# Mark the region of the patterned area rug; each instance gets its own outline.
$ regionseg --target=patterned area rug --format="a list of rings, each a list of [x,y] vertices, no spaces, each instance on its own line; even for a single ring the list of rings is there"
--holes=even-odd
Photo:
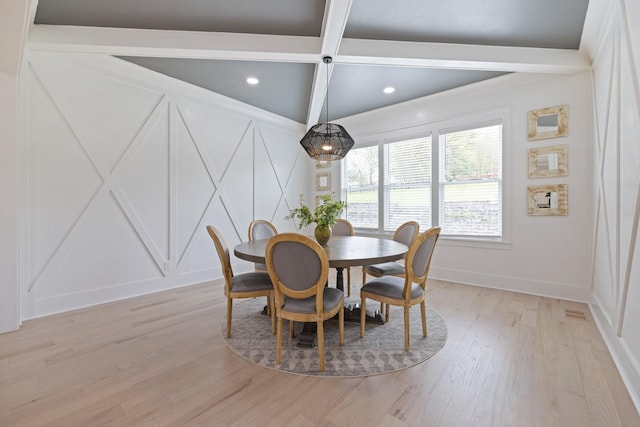
[[[361,339],[359,332],[359,322],[345,322],[345,343],[343,347],[339,347],[338,322],[336,318],[325,322],[325,372],[318,371],[318,347],[310,348],[297,347],[297,338],[289,339],[289,321],[284,322],[283,332],[282,360],[280,365],[275,364],[276,338],[271,334],[269,317],[260,313],[266,302],[264,298],[234,301],[231,339],[226,339],[226,313],[221,320],[220,326],[221,335],[229,347],[241,357],[260,366],[286,372],[305,375],[329,377],[350,377],[374,375],[404,369],[423,362],[438,352],[445,344],[447,337],[447,329],[445,321],[435,309],[427,306],[428,337],[422,338],[419,306],[412,307],[410,313],[411,324],[409,353],[404,351],[404,332],[402,307],[391,307],[389,323],[383,324],[367,323],[365,337]],[[294,329],[297,337],[303,325],[297,322]],[[367,308],[379,307],[378,303],[371,301]],[[345,305],[357,301],[346,299]]]

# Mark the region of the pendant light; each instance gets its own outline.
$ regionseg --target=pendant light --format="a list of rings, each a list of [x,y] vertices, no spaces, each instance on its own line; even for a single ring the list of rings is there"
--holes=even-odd
[[[334,123],[328,123],[329,119],[329,65],[332,61],[332,57],[327,56],[322,59],[327,66],[327,84],[326,107],[326,122],[317,124],[310,128],[300,142],[303,147],[311,158],[318,160],[332,161],[342,159],[355,144],[354,140],[342,126]]]

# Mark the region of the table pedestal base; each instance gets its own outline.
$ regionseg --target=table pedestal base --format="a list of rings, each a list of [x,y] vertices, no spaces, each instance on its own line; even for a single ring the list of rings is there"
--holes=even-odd
[[[361,308],[359,303],[355,303],[344,306],[344,318],[345,322],[360,322]],[[378,310],[373,310],[367,309],[365,317],[367,323],[384,324],[385,322],[381,312]]]
[[[313,348],[317,343],[317,325],[314,323],[305,322],[301,332],[298,337],[297,347],[306,348]],[[351,304],[344,307],[344,318],[345,322],[360,322],[361,308],[359,303]],[[383,316],[378,310],[372,310],[366,309],[366,322],[380,324],[384,324],[385,322]]]

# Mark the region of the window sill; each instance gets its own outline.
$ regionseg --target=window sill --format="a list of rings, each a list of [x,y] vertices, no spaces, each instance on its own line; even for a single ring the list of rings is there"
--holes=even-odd
[[[479,248],[501,250],[510,250],[512,242],[494,239],[470,238],[460,238],[441,236],[438,241],[438,245],[450,246],[465,247]]]
[[[511,250],[511,242],[502,240],[486,238],[467,238],[443,236],[441,235],[438,241],[438,245],[463,247],[479,248],[501,250]],[[383,233],[365,232],[356,230],[356,235],[365,237],[392,238],[393,232]]]

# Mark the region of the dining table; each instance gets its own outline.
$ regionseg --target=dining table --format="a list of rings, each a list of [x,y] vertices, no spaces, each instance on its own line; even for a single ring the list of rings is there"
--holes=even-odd
[[[330,268],[336,268],[336,288],[344,290],[343,270],[347,267],[368,265],[401,260],[408,250],[406,245],[391,239],[380,237],[352,236],[332,236],[326,245],[322,246],[327,256]],[[266,246],[269,239],[261,239],[240,243],[234,247],[234,255],[239,258],[251,262],[264,264]],[[315,345],[315,336],[312,325],[305,325],[303,332],[298,339],[298,347],[311,347]],[[360,304],[345,305],[345,321],[360,321]],[[367,320],[380,323],[384,323],[379,312],[367,313]]]

